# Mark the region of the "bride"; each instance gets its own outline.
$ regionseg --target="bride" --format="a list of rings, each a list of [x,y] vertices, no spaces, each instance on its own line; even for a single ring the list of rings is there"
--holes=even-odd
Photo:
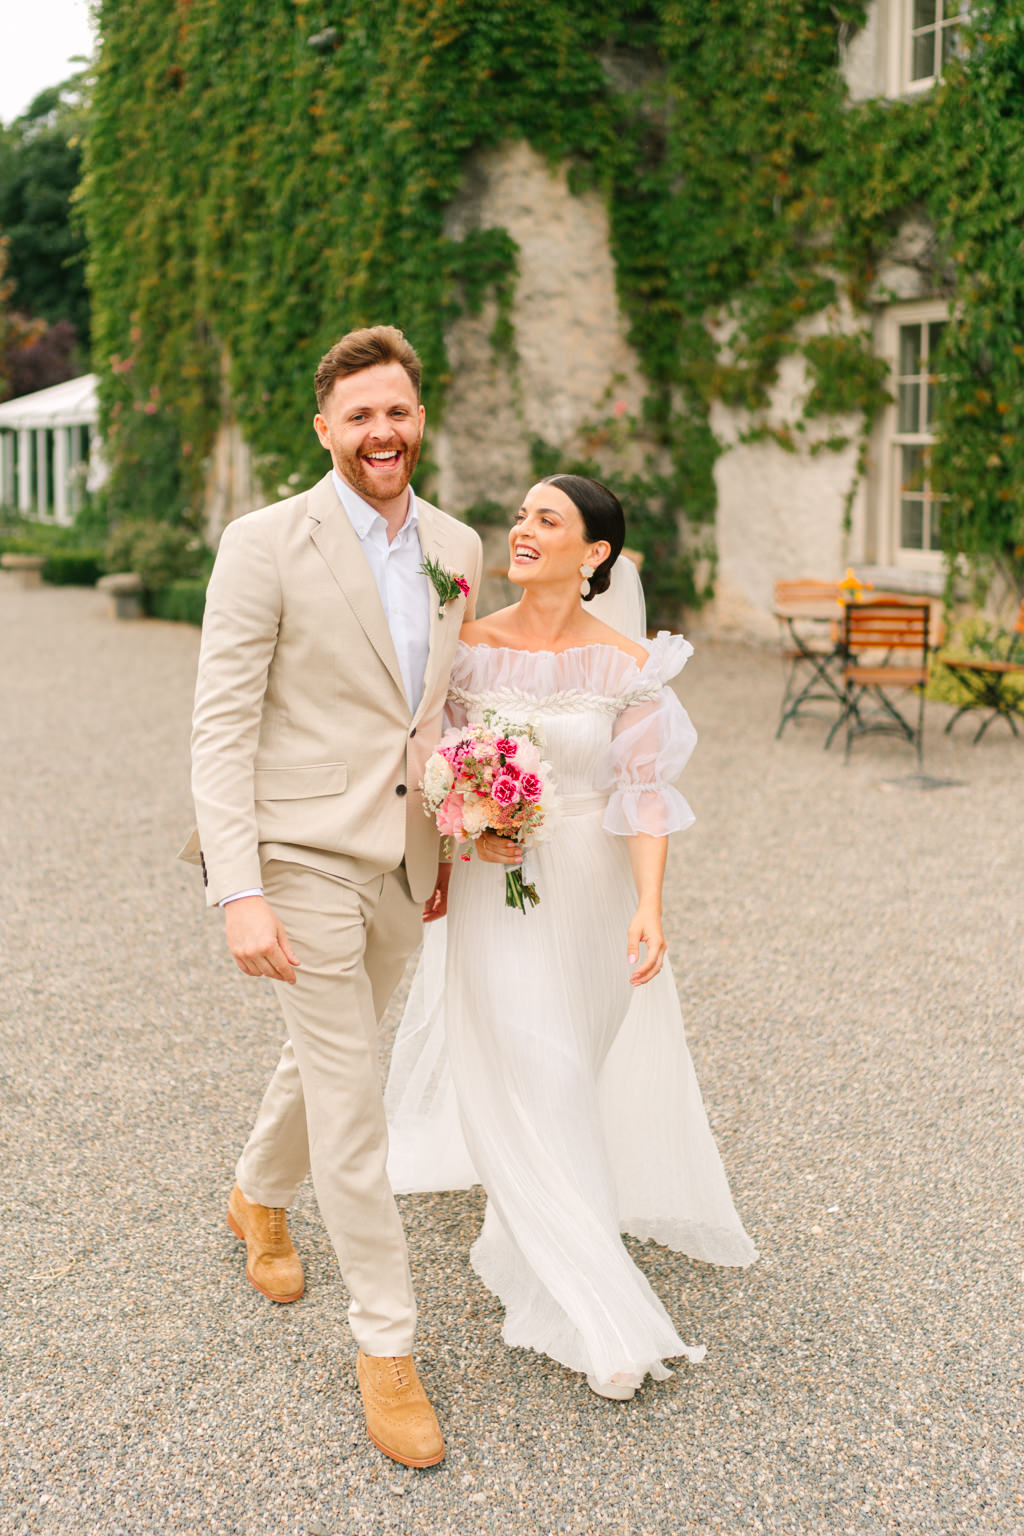
[[[580,603],[605,591],[625,534],[622,508],[611,490],[585,477],[556,474],[531,488],[510,532],[510,579],[524,589],[519,603],[464,626],[452,673],[448,709],[453,725],[480,721],[484,710],[537,727],[555,778],[558,808],[551,838],[525,855],[541,904],[523,913],[507,906],[501,867],[521,863],[522,848],[489,832],[476,841],[477,858],[453,864],[443,922],[430,927],[396,1043],[386,1093],[391,1142],[389,1171],[395,1192],[485,1186],[487,1213],[470,1262],[507,1309],[502,1337],[509,1345],[531,1347],[584,1374],[594,1392],[629,1399],[646,1376],[666,1378],[665,1358],[702,1359],[704,1348],[686,1343],[621,1241],[622,1230],[716,1264],[747,1265],[757,1255],[736,1214],[690,1061],[662,927],[661,902],[668,836],[694,819],[673,783],[697,737],[669,684],[693,650],[683,637],[664,632],[647,645],[608,626]],[[445,897],[438,897],[425,922],[444,916]]]

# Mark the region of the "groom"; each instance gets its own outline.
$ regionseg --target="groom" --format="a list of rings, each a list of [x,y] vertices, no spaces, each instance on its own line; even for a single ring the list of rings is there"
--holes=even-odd
[[[410,1467],[432,1466],[445,1455],[441,1432],[411,1360],[416,1313],[404,1233],[386,1173],[387,1140],[379,1077],[377,1023],[420,935],[424,902],[447,883],[435,827],[424,813],[417,785],[440,731],[449,673],[461,623],[473,615],[483,556],[477,534],[414,495],[409,483],[419,456],[424,423],[418,356],[399,329],[380,325],[348,334],[327,352],[317,368],[315,430],[334,467],[309,490],[238,519],[224,530],[209,587],[198,671],[192,745],[197,831],[182,854],[201,864],[209,904],[224,907],[228,947],[242,972],[274,981],[288,1037],[237,1168],[227,1221],[247,1247],[247,1277],[270,1300],[289,1303],[304,1294],[304,1274],[288,1233],[285,1211],[309,1170],[350,1297],[349,1314],[369,1437],[383,1453]],[[428,559],[465,588],[453,598],[435,591],[422,568]]]

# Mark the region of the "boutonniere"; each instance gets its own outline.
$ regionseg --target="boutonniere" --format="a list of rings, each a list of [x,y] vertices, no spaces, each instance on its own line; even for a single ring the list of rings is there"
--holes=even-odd
[[[439,617],[444,617],[444,606],[457,599],[460,594],[468,598],[470,591],[470,585],[462,574],[450,572],[431,556],[426,556],[420,568],[421,573],[426,575],[436,591],[439,601]]]

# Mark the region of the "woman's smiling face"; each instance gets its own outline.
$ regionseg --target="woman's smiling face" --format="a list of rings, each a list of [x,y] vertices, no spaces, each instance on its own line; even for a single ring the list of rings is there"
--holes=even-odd
[[[510,560],[508,575],[510,580],[525,587],[541,584],[580,583],[580,564],[587,563],[596,568],[608,555],[611,547],[604,541],[593,542],[587,539],[581,513],[568,495],[553,485],[542,483],[530,488],[509,534]]]

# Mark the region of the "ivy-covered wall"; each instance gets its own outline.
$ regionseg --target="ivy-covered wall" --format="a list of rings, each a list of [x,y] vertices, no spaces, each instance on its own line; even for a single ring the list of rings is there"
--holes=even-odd
[[[937,231],[930,283],[956,305],[936,469],[955,509],[944,524],[952,547],[1024,572],[1024,342],[1024,262],[1020,256],[1024,141],[1024,0],[978,6],[966,57],[940,86],[917,101],[849,103],[839,65],[840,40],[864,23],[866,0],[541,0],[269,0],[257,7],[245,0],[100,0],[101,52],[83,197],[90,240],[95,354],[101,377],[112,512],[198,522],[204,462],[220,419],[225,369],[234,407],[267,488],[321,473],[321,455],[310,429],[310,379],[319,354],[349,326],[386,320],[402,325],[425,358],[427,413],[437,422],[449,382],[446,337],[457,317],[495,298],[493,344],[513,369],[515,336],[507,320],[518,252],[501,227],[446,234],[446,217],[476,153],[520,140],[606,199],[621,305],[647,388],[632,431],[652,452],[647,473],[629,472],[634,541],[644,547],[656,606],[696,596],[693,560],[678,543],[678,513],[699,529],[715,517],[713,401],[744,408],[757,427],[781,361],[802,351],[812,384],[782,448],[798,448],[810,422],[856,419],[862,440],[885,394],[884,365],[873,355],[868,320],[883,255],[907,210],[922,210]],[[600,441],[600,465],[614,474],[615,430]],[[839,323],[840,305],[865,323]],[[728,346],[714,322],[729,315]],[[538,462],[561,445],[537,443]],[[521,488],[495,486],[499,503]]]

